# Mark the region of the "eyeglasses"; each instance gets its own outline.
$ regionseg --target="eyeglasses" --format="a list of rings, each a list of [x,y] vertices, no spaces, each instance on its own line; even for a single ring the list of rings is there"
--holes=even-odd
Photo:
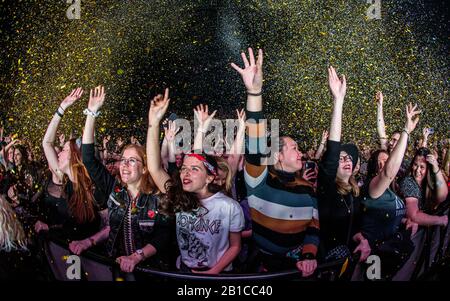
[[[339,158],[339,162],[343,162],[352,161],[353,159],[351,155],[344,155],[346,156],[342,156]]]
[[[131,157],[132,158],[122,158],[118,161],[120,161],[120,165],[125,165],[127,164],[133,167],[136,166],[137,162],[141,162],[141,163],[143,162],[135,158]]]

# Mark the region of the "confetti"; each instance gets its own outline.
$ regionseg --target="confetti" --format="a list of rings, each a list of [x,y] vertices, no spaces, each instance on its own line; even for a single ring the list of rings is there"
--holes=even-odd
[[[114,0],[82,1],[81,19],[69,20],[66,16],[67,5],[62,1],[28,0],[2,4],[4,12],[0,17],[1,24],[12,24],[1,27],[0,38],[2,45],[0,60],[1,74],[0,105],[9,110],[1,110],[0,117],[8,132],[18,132],[39,147],[47,125],[62,99],[78,86],[85,88],[84,96],[65,115],[60,127],[65,134],[73,130],[80,134],[85,120],[82,110],[86,107],[89,89],[101,84],[106,87],[107,97],[100,119],[100,133],[136,134],[141,142],[145,137],[149,99],[170,86],[172,103],[169,110],[184,118],[193,119],[192,107],[200,103],[208,103],[221,119],[234,118],[234,109],[245,107],[245,89],[238,75],[230,66],[231,61],[242,65],[240,53],[249,47],[265,49],[264,74],[265,78],[264,95],[265,111],[268,118],[278,118],[283,132],[299,140],[304,148],[320,138],[322,131],[329,127],[332,103],[327,84],[326,67],[333,64],[339,73],[346,75],[348,83],[343,122],[343,140],[376,142],[376,109],[374,97],[377,90],[382,90],[385,96],[385,118],[388,132],[404,126],[404,104],[415,101],[423,111],[419,127],[426,125],[436,129],[435,140],[449,135],[448,21],[443,10],[422,0],[382,0],[382,18],[378,20],[367,18],[367,1],[302,1],[294,0],[272,1],[247,0],[213,1],[124,1]],[[421,129],[413,134],[419,136]]]

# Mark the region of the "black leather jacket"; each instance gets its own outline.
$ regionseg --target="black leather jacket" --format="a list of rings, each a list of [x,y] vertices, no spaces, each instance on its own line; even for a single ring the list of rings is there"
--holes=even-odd
[[[107,203],[108,207],[110,231],[107,246],[108,255],[115,257],[127,255],[125,251],[124,232],[123,227],[127,210],[131,205],[130,198],[126,189],[121,186],[119,181],[115,179],[99,161],[94,156],[94,144],[82,144],[82,151],[83,162],[95,184],[96,189],[101,190],[104,194],[109,195]],[[131,227],[133,235],[134,248],[137,249],[141,248],[148,244],[153,245],[159,254],[165,253],[169,247],[175,228],[174,219],[161,214],[157,211],[159,196],[152,194],[141,194],[136,203],[136,209],[132,210]]]
[[[139,196],[136,205],[136,209],[132,210],[131,219],[131,226],[134,244],[134,249],[139,249],[148,244],[153,245],[158,251],[165,248],[168,242],[168,238],[170,235],[170,222],[169,218],[158,213],[158,202],[159,198],[155,195],[150,195],[144,194]],[[114,257],[126,255],[124,244],[124,231],[123,227],[127,211],[131,205],[129,195],[126,190],[117,183],[108,200],[108,207],[110,231],[107,246],[107,250],[109,255]]]

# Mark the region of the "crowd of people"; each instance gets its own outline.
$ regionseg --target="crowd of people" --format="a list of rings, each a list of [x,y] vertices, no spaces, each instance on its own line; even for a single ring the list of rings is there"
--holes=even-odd
[[[297,269],[302,277],[314,277],[320,264],[347,258],[362,266],[371,254],[379,255],[383,261],[383,279],[392,279],[418,246],[413,243],[414,236],[422,228],[433,226],[448,228],[448,213],[441,215],[434,214],[436,208],[448,201],[450,155],[449,139],[439,145],[440,149],[428,145],[429,128],[423,130],[423,138],[416,143],[409,138],[417,128],[421,112],[417,106],[410,104],[405,108],[404,127],[387,136],[385,130],[382,92],[376,94],[378,144],[370,147],[341,142],[342,117],[345,110],[346,77],[338,75],[333,67],[328,67],[328,82],[333,106],[329,129],[324,131],[319,145],[304,152],[300,150],[295,138],[279,134],[277,148],[268,152],[268,132],[263,100],[263,51],[259,50],[257,57],[249,47],[248,54],[242,53],[244,66],[230,65],[242,78],[247,94],[246,109],[237,108],[237,127],[232,145],[206,150],[204,143],[216,111],[211,113],[207,105],[198,105],[193,111],[198,126],[195,130],[193,147],[187,152],[181,152],[176,136],[179,130],[176,120],[165,118],[170,104],[169,89],[154,97],[149,106],[146,142],[141,142],[135,137],[117,137],[115,144],[109,134],[99,138],[95,133],[95,123],[107,99],[104,86],[99,86],[90,91],[82,137],[71,136],[68,141],[58,129],[66,110],[83,96],[83,88],[77,88],[61,102],[50,122],[42,141],[43,156],[34,153],[29,142],[1,132],[0,177],[0,278],[10,279],[26,277],[49,279],[49,261],[44,252],[45,240],[58,239],[65,241],[71,254],[82,255],[89,250],[115,261],[114,274],[127,280],[140,279],[135,267],[142,266],[164,271],[216,275],[222,273],[264,273]],[[405,255],[399,260],[388,257],[386,246],[401,233],[403,240],[397,251]],[[353,270],[344,279],[364,279],[364,272],[357,276]],[[228,141],[227,137],[220,137],[219,142]]]

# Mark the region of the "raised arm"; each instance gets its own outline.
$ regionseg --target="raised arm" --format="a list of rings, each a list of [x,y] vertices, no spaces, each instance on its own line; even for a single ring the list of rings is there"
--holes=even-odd
[[[108,148],[108,144],[111,138],[111,136],[110,135],[106,135],[103,139],[102,141],[103,149],[103,163],[105,166],[108,161],[109,157]]]
[[[316,152],[313,159],[320,160],[325,148],[325,145],[328,139],[329,134],[328,130],[324,130],[322,134],[321,142],[320,143],[318,149],[317,148]]]
[[[422,147],[426,148],[428,143],[428,138],[430,134],[430,132],[429,128],[423,128],[423,132],[422,130],[423,135],[422,144],[419,146]]]
[[[342,116],[342,112],[344,100],[346,93],[346,79],[344,74],[341,78],[339,78],[334,68],[331,65],[328,70],[329,87],[332,94],[334,103],[329,136],[329,140],[335,141],[337,142],[341,141]]]
[[[194,113],[195,117],[199,124],[194,140],[194,143],[193,150],[202,152],[203,150],[203,142],[204,136],[206,133],[209,127],[210,123],[214,117],[217,111],[216,110],[210,115],[209,116],[208,109],[208,105],[199,104],[194,110]]]
[[[246,119],[246,114],[244,109],[240,110],[236,110],[237,116],[239,121],[239,125],[235,139],[230,149],[230,153],[227,159],[228,164],[230,165],[232,176],[233,177],[236,173],[238,169],[240,160],[243,153],[242,151],[243,149],[245,139]]]
[[[384,167],[378,175],[373,178],[369,185],[369,196],[375,199],[381,196],[395,178],[399,170],[402,163],[405,152],[407,147],[409,135],[415,128],[419,120],[419,116],[417,115],[421,112],[416,110],[417,105],[413,106],[410,103],[406,108],[406,121],[405,128],[402,132],[399,140],[397,144],[386,162]]]
[[[435,186],[434,187],[435,194],[434,197],[437,203],[440,203],[446,200],[448,193],[448,186],[444,177],[442,169],[440,168],[437,160],[435,156],[430,154],[428,154],[426,159],[428,163],[432,166],[431,172],[433,176],[432,178],[435,182],[431,184]]]
[[[12,139],[2,150],[2,154],[1,154],[3,158],[2,162],[4,163],[5,168],[7,168],[8,159],[8,155],[7,155],[10,148],[14,146],[16,144],[20,144],[21,141],[17,139]]]
[[[59,180],[62,180],[63,174],[58,168],[58,159],[57,154],[54,148],[54,144],[56,137],[58,127],[65,111],[69,107],[77,100],[81,98],[83,92],[82,88],[77,88],[72,91],[70,95],[65,98],[61,103],[54,115],[50,123],[44,136],[42,144],[45,156],[48,162],[49,167],[53,174],[56,174]]]
[[[161,156],[159,144],[159,125],[163,117],[166,112],[170,102],[169,95],[169,89],[165,89],[164,97],[160,94],[154,97],[151,103],[148,115],[149,121],[147,135],[146,152],[149,171],[158,188],[162,193],[166,193],[166,183],[170,180],[170,176],[168,174],[163,168],[161,164]]]
[[[90,96],[88,106],[88,108],[84,111],[87,116],[82,138],[82,160],[89,174],[96,186],[96,189],[100,189],[107,196],[109,195],[113,188],[116,179],[108,172],[106,168],[95,156],[94,138],[95,124],[95,120],[98,116],[100,108],[103,106],[106,94],[103,86],[99,86],[90,91]]]
[[[263,121],[262,102],[263,72],[263,52],[260,48],[256,62],[252,48],[248,48],[249,60],[244,52],[240,54],[244,63],[244,67],[243,69],[233,63],[231,65],[241,76],[244,84],[247,90],[247,101],[246,105],[247,113],[248,138],[250,147],[259,145],[259,139],[264,139],[266,135],[266,125]],[[250,149],[246,151],[246,160],[245,169],[251,177],[255,178],[262,174],[266,167],[260,164],[261,155],[258,148],[257,150]]]
[[[175,136],[179,129],[176,126],[176,125],[175,121],[170,121],[169,119],[168,123],[168,127],[165,130],[165,138],[167,138],[168,157],[168,162],[175,163],[176,161],[176,151],[175,140]]]
[[[380,141],[380,148],[384,150],[388,150],[388,141],[385,130],[385,125],[383,111],[383,95],[381,91],[376,92],[377,113],[377,130]]]
[[[95,119],[97,116],[99,110],[103,105],[105,98],[104,86],[99,86],[94,89],[90,91],[90,97],[88,105],[88,109],[85,112],[87,116],[83,134],[82,139],[82,144],[94,144],[95,123]]]

